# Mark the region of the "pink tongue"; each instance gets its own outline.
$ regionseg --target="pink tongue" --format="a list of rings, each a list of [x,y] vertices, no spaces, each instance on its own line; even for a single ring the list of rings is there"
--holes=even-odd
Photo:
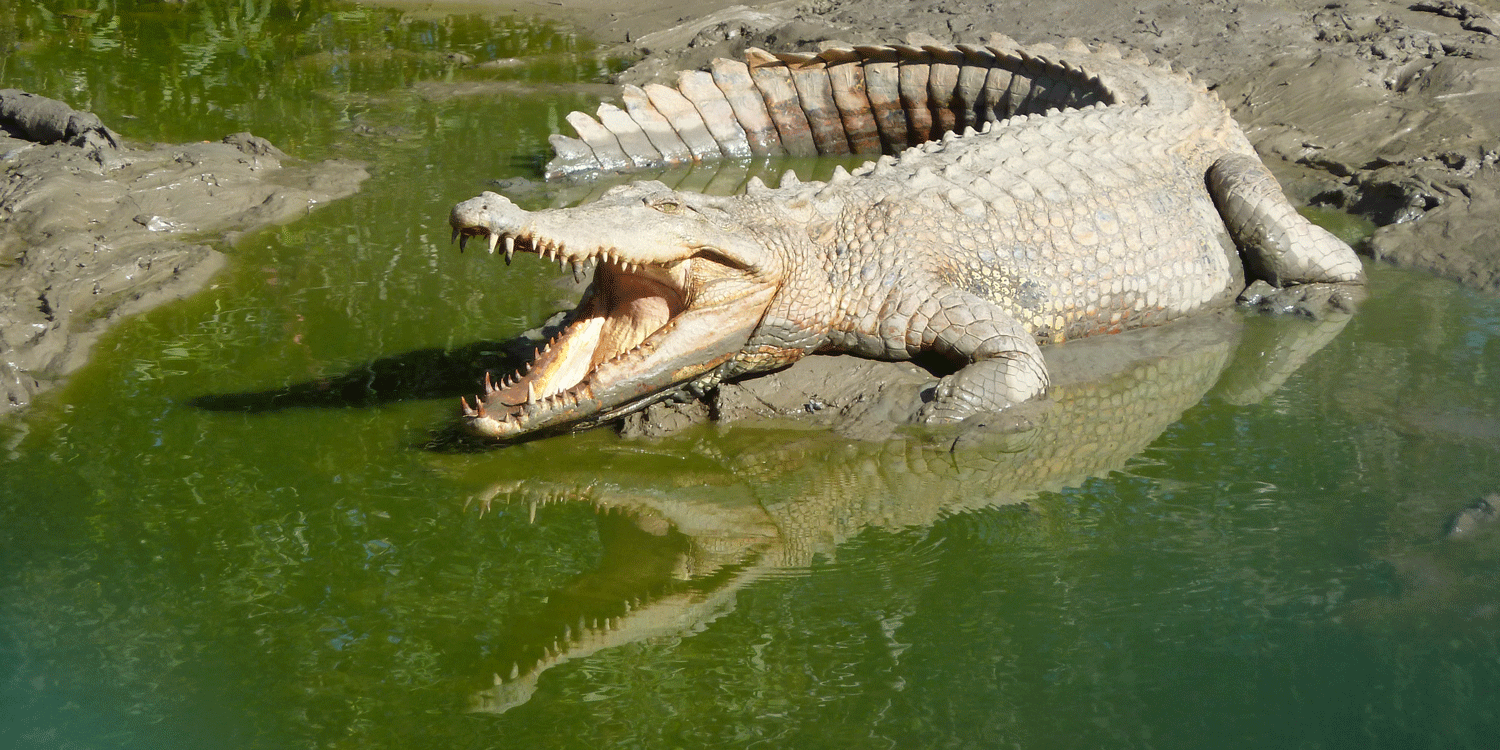
[[[595,351],[591,365],[595,367],[619,354],[635,348],[650,335],[665,325],[670,316],[670,309],[665,299],[655,296],[640,296],[616,306],[600,337],[600,344]]]

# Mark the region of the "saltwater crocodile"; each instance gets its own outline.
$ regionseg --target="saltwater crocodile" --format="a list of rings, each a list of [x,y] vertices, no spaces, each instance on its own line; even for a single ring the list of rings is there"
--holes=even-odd
[[[1271,300],[1317,297],[1345,307],[1362,287],[1362,267],[1349,247],[1296,213],[1218,98],[1187,76],[1105,46],[1092,51],[1079,42],[1023,49],[1005,37],[992,37],[986,46],[892,45],[776,55],[751,49],[746,64],[720,60],[707,72],[683,73],[676,88],[625,89],[625,110],[603,104],[597,121],[576,112],[568,118],[583,140],[556,137],[552,173],[637,167],[740,155],[886,152],[879,159],[821,182],[800,182],[789,173],[775,190],[752,178],[743,195],[713,198],[646,181],[613,189],[590,206],[529,212],[490,191],[454,207],[450,219],[455,238],[485,237],[491,250],[532,252],[581,273],[592,266],[595,280],[566,327],[520,372],[495,384],[486,374],[484,395],[461,409],[473,431],[507,439],[543,430],[595,425],[671,395],[701,392],[728,377],[782,367],[811,352],[835,351],[900,360],[931,352],[963,365],[926,394],[921,421],[946,422],[998,411],[1045,393],[1049,379],[1038,345],[1159,323],[1235,300],[1248,277],[1272,284]]]

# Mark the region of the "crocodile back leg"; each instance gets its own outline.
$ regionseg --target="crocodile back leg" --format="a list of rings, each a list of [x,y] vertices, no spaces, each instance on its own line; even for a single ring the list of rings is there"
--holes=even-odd
[[[1227,227],[1241,251],[1248,275],[1281,287],[1299,284],[1358,282],[1364,277],[1361,264],[1350,247],[1299,214],[1287,200],[1272,175],[1258,159],[1243,154],[1231,154],[1216,161],[1208,171],[1208,186]]]

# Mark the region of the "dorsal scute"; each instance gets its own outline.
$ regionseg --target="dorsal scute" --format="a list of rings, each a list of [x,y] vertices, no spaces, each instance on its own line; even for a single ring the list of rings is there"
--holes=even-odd
[[[928,35],[912,34],[902,42],[882,45],[830,43],[818,52],[776,52],[747,47],[743,61],[714,60],[710,73],[694,71],[677,74],[675,87],[656,84],[625,90],[625,108],[601,107],[598,118],[577,114],[567,117],[581,137],[558,141],[560,150],[548,174],[683,164],[709,159],[828,154],[899,154],[911,147],[985,135],[1001,122],[1025,123],[1027,117],[1147,100],[1152,86],[1186,83],[1190,79],[1164,65],[1151,66],[1138,51],[1125,55],[1106,43],[1093,50],[1080,39],[1023,47],[1004,34],[989,34],[981,44],[946,44]],[[1193,91],[1201,91],[1201,84],[1187,83]]]

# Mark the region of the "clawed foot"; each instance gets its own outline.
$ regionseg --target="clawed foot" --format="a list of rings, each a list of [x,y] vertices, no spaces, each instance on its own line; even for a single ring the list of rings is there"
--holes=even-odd
[[[921,424],[932,425],[954,424],[980,413],[999,413],[1012,404],[1008,402],[987,404],[976,394],[960,386],[956,375],[950,375],[941,379],[929,390],[924,391],[922,395],[923,404],[917,411],[914,421]]]
[[[1284,288],[1277,288],[1264,281],[1258,280],[1248,286],[1238,298],[1239,304],[1275,314],[1292,314],[1319,320],[1338,315],[1352,314],[1366,295],[1364,285],[1320,282],[1294,285]]]
[[[992,402],[980,406],[964,396],[962,391],[945,378],[921,395],[925,402],[914,416],[913,422],[931,427],[930,438],[942,441],[951,441],[950,450],[981,448],[988,452],[1017,452],[1028,447],[1052,402],[1043,396],[1015,404],[998,405]]]

